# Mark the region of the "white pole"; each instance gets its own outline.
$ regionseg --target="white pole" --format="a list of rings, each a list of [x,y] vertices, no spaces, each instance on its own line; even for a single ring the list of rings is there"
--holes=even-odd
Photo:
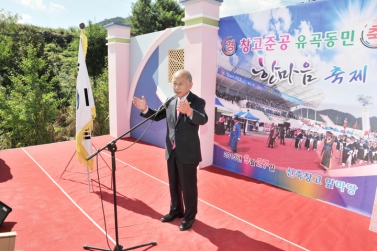
[[[87,172],[88,186],[88,191],[90,194],[90,175],[88,167],[86,167]]]

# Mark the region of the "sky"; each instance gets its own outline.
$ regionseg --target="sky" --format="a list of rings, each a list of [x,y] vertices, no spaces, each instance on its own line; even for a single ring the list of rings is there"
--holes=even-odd
[[[18,22],[49,28],[63,28],[76,27],[83,21],[86,25],[89,20],[95,23],[107,19],[118,17],[128,17],[131,13],[131,6],[136,0],[51,0],[3,0],[0,5],[0,9],[13,14],[18,14],[22,19]],[[276,7],[296,4],[308,0],[224,0],[220,8],[220,17],[228,16],[257,11]]]

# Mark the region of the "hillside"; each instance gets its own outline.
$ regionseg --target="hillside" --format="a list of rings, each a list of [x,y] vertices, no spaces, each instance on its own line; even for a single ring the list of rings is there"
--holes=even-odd
[[[115,18],[106,19],[100,22],[96,23],[97,24],[101,26],[102,26],[112,23],[130,23],[130,17],[122,18],[124,17],[113,17]]]

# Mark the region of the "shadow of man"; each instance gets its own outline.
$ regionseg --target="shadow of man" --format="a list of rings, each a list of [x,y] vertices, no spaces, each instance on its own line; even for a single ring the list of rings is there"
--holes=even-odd
[[[207,239],[219,249],[216,250],[220,251],[239,250],[237,251],[246,250],[255,250],[278,251],[283,251],[283,249],[278,248],[267,243],[253,239],[246,235],[242,232],[237,230],[231,230],[223,228],[215,228],[204,223],[198,220],[196,220],[194,225],[192,229],[193,231]],[[270,238],[275,238],[274,236]]]
[[[159,213],[153,209],[145,203],[144,202],[137,199],[131,199],[117,192],[117,203],[118,207],[121,207],[127,210],[141,215],[148,216],[154,219],[160,219],[163,215]],[[113,204],[114,202],[113,198],[113,194],[102,190],[102,199],[105,201]],[[100,192],[98,191],[93,192],[98,195],[100,198]]]
[[[283,251],[283,250],[264,242],[253,239],[247,236],[240,231],[236,230],[236,231],[223,228],[218,229],[208,225],[204,223],[197,219],[191,231],[193,231],[207,239],[212,243],[218,247],[217,251],[242,250],[258,250],[279,251]],[[117,205],[120,207],[138,214],[151,217],[153,219],[160,219],[163,215],[159,213],[153,209],[144,202],[137,199],[131,199],[117,192]],[[102,197],[105,202],[113,203],[113,194],[102,190]],[[100,191],[93,192],[99,196],[100,196]]]

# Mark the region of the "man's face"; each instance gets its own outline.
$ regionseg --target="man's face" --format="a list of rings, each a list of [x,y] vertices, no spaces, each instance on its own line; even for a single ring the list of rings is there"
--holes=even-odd
[[[173,78],[173,90],[176,95],[180,98],[182,98],[187,95],[193,84],[192,82],[189,82],[188,83],[186,74],[181,72],[178,72],[177,74],[176,72]]]

